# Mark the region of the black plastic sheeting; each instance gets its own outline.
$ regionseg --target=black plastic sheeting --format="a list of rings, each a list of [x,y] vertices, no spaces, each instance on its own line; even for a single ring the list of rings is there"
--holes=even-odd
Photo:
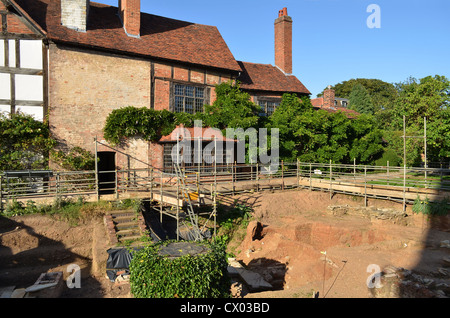
[[[112,248],[106,251],[109,254],[106,266],[106,273],[109,279],[113,282],[116,280],[118,272],[124,272],[124,274],[129,274],[129,266],[131,262],[133,253],[137,251],[142,248],[135,248],[131,250],[128,248]]]

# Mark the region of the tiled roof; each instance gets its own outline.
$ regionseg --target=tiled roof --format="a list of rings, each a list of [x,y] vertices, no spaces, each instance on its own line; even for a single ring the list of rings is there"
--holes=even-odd
[[[213,141],[215,137],[219,141],[236,141],[233,139],[229,139],[224,136],[223,135],[220,130],[209,128],[187,128],[180,124],[171,134],[161,137],[160,142],[177,142],[177,136],[183,137],[180,139],[188,138],[192,140],[199,138],[203,141]]]
[[[353,119],[357,117],[357,116],[361,114],[353,110],[343,107],[334,107],[330,108],[324,107],[313,107],[317,110],[321,109],[326,111],[330,113],[334,113],[343,112],[348,118]]]
[[[155,58],[192,64],[226,70],[237,71],[241,70],[217,28],[213,26],[203,25],[181,21],[144,13],[141,14],[141,26],[140,39],[127,36],[118,15],[118,8],[93,2],[90,5],[87,32],[78,32],[61,25],[61,17],[60,0],[14,0],[37,24],[40,28],[46,32],[49,39],[55,42],[73,44],[80,46]]]
[[[324,100],[322,96],[318,98],[311,99],[312,106],[316,109],[316,110],[321,109],[331,113],[343,112],[347,117],[351,119],[355,118],[359,115],[360,115],[358,112],[348,108],[344,107],[337,106],[329,107],[323,107],[324,105]],[[345,100],[347,99],[342,99]]]
[[[241,88],[247,90],[251,90],[279,92],[283,92],[306,94],[311,94],[307,88],[293,75],[286,75],[276,67],[269,64],[261,64],[238,61],[238,62],[242,69],[242,73],[238,79],[241,83]]]
[[[317,98],[311,99],[311,104],[312,102],[313,107],[322,107],[324,102],[323,101],[323,97],[319,97],[321,98]]]

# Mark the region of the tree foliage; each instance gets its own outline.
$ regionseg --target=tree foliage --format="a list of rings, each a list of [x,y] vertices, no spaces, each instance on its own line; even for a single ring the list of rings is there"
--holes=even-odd
[[[186,254],[179,257],[171,257],[161,252],[161,247],[177,243],[170,241],[163,242],[147,246],[134,253],[130,265],[130,281],[132,294],[137,298],[222,298],[229,297],[229,280],[227,274],[227,264],[225,246],[218,243],[209,243],[203,242],[195,243],[208,250],[206,253],[195,255]],[[184,254],[184,250],[179,250],[180,254]]]
[[[38,169],[43,169],[48,167],[48,151],[54,147],[56,142],[51,138],[48,123],[35,120],[32,116],[19,113],[12,114],[10,117],[0,113],[0,170],[15,170]]]
[[[355,119],[349,119],[343,112],[331,113],[324,110],[314,110],[308,97],[297,98],[295,94],[285,94],[281,104],[270,118],[270,128],[279,128],[280,136],[280,155],[284,160],[291,161],[298,159],[304,162],[317,162],[326,163],[331,160],[336,163],[346,163],[352,161],[355,157],[359,163],[371,163],[382,154],[382,134],[377,128],[372,116],[360,116]]]
[[[435,76],[428,76],[421,79],[410,78],[406,81],[396,85],[398,92],[398,96],[391,106],[385,110],[377,117],[385,131],[385,138],[390,141],[390,147],[396,151],[403,158],[403,140],[401,137],[403,134],[403,116],[405,116],[406,127],[406,132],[407,136],[424,136],[424,117],[426,117],[427,123],[427,158],[428,162],[448,162],[450,159],[450,119],[449,115],[450,95],[450,82],[446,77],[437,75]],[[420,165],[422,161],[421,157],[424,152],[424,140],[416,138],[408,138],[406,144],[406,152],[407,165]]]
[[[205,125],[223,130],[227,128],[239,128],[246,129],[252,127],[257,127],[259,122],[258,111],[257,105],[252,102],[249,94],[240,90],[239,82],[235,84],[227,83],[223,83],[216,86],[216,93],[217,97],[212,105],[205,105],[205,116],[202,117]]]
[[[351,79],[337,84],[331,87],[335,90],[336,96],[343,98],[349,98],[352,91],[355,86],[359,85],[363,86],[371,97],[374,107],[374,111],[377,112],[381,110],[386,108],[395,99],[397,95],[397,91],[395,85],[391,83],[388,83],[378,79],[372,79],[359,78],[355,79]],[[317,95],[322,96],[323,92]]]
[[[374,114],[375,110],[371,97],[367,90],[360,84],[358,84],[353,87],[349,97],[350,108],[362,114]]]

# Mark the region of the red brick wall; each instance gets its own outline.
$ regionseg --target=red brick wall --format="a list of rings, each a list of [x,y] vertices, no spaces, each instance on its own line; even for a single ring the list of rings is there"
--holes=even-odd
[[[95,152],[94,136],[104,143],[103,130],[107,117],[113,110],[128,106],[143,107],[151,108],[151,62],[146,60],[120,57],[115,55],[71,48],[52,44],[49,49],[49,117],[50,127],[53,135],[60,143],[60,148],[65,149],[78,146],[90,151]],[[154,73],[155,77],[154,88],[154,106],[155,110],[169,109],[170,101],[170,89],[172,81],[183,81],[204,84],[205,80],[205,70],[190,70],[185,67],[154,63]],[[116,148],[130,156],[130,168],[146,167],[145,162],[158,168],[163,166],[162,146],[142,140],[129,140],[126,145]],[[231,79],[224,75],[207,73],[206,82],[210,85]],[[116,161],[120,168],[128,168],[128,157],[117,152]],[[211,85],[210,103],[214,102],[215,96],[214,89]],[[97,151],[112,151],[107,147],[99,146]]]
[[[49,121],[52,134],[59,141],[61,149],[79,146],[92,152],[95,148],[94,139],[96,135],[99,141],[103,140],[103,129],[107,117],[112,110],[128,106],[145,107],[150,107],[150,63],[145,61],[118,57],[111,55],[87,52],[50,45],[49,54]],[[144,162],[148,162],[148,146],[144,147],[136,147],[130,155],[138,157]],[[111,149],[99,147],[98,151],[111,151]],[[118,162],[127,160],[118,158]],[[138,148],[139,153],[135,153]]]
[[[12,13],[8,13],[7,16],[7,32],[9,33],[24,34],[34,34],[34,32],[27,27],[21,20],[18,16]],[[0,11],[1,10],[7,9],[6,8],[5,9],[2,3],[0,6]],[[0,30],[3,31],[3,29],[0,22]],[[1,7],[2,5],[3,7],[2,9]]]

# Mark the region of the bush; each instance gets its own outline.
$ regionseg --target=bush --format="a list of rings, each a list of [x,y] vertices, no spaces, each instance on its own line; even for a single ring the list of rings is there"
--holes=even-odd
[[[160,253],[162,248],[169,245],[177,246],[173,240],[150,245],[134,253],[130,266],[130,281],[132,294],[137,298],[220,298],[229,297],[230,293],[230,283],[226,272],[227,266],[225,248],[222,244],[202,242],[190,243],[202,248],[205,252],[195,255],[187,254],[177,257],[173,257]],[[180,254],[184,254],[181,248],[178,250]]]
[[[387,161],[389,161],[389,165],[392,166],[401,166],[403,161],[401,157],[398,156],[396,152],[392,149],[385,149],[381,158],[377,160],[376,159],[375,165],[378,166],[387,166]]]
[[[425,198],[425,200],[421,200],[418,196],[414,202],[412,209],[416,214],[422,213],[423,215],[432,216],[443,216],[448,215],[450,211],[449,206],[449,199],[447,198],[441,201],[435,202],[430,202],[428,198]]]

